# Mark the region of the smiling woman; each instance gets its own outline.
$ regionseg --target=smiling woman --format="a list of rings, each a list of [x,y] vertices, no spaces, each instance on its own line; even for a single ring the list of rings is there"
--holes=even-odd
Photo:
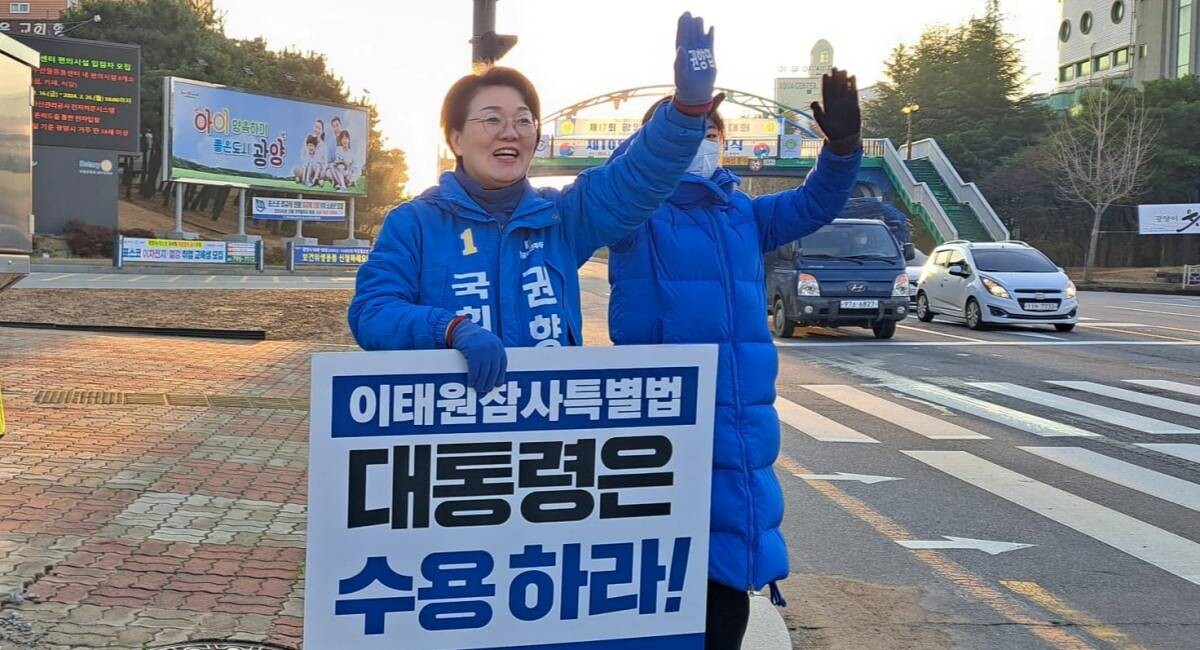
[[[539,138],[540,100],[531,82],[517,70],[497,67],[456,80],[444,98],[441,115],[444,137],[457,158],[456,170],[442,175],[438,185],[390,212],[368,261],[359,270],[356,294],[349,311],[349,324],[359,344],[367,350],[456,348],[467,358],[468,382],[481,396],[504,382],[506,347],[581,345],[583,341],[578,269],[598,248],[615,243],[637,228],[675,190],[706,134],[716,75],[711,29],[706,34],[702,20],[685,13],[677,24],[674,99],[662,105],[617,162],[586,171],[564,189],[534,188],[526,178]]]

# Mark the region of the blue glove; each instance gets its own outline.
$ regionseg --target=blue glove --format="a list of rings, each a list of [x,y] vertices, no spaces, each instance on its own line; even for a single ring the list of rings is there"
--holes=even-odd
[[[469,320],[465,320],[459,323],[452,331],[450,337],[452,347],[462,353],[466,359],[468,366],[467,385],[475,388],[478,395],[482,396],[504,382],[507,360],[503,343],[495,334]]]
[[[717,70],[713,53],[714,33],[712,27],[705,35],[703,19],[693,18],[690,12],[686,12],[679,18],[677,31],[675,69],[675,100],[686,106],[702,106],[712,102]]]

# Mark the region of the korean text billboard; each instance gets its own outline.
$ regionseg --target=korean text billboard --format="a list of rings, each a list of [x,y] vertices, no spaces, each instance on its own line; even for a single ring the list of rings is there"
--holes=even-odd
[[[12,33],[11,37],[40,52],[40,68],[34,71],[34,145],[106,150],[129,153],[137,153],[140,123],[140,46],[67,38],[44,38]]]
[[[164,84],[164,100],[169,107],[168,131],[169,155],[164,157],[164,174],[169,180],[289,191],[300,193],[323,193],[361,196],[366,194],[366,168],[368,137],[368,113],[364,108],[318,103],[266,95],[177,78],[168,78]]]
[[[702,650],[704,639],[716,346],[631,346],[612,348],[509,349],[506,382],[484,396],[465,385],[465,360],[453,351],[427,351],[315,354],[313,360],[304,643],[314,648],[462,650],[494,648]]]

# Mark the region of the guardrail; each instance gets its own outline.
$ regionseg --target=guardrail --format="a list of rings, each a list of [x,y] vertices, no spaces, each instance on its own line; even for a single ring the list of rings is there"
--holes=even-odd
[[[912,158],[927,158],[945,182],[957,202],[968,205],[972,208],[982,224],[994,241],[1003,241],[1011,238],[1008,230],[974,182],[965,183],[935,140],[931,139],[922,139],[912,144]],[[902,155],[908,154],[906,145],[899,150]]]

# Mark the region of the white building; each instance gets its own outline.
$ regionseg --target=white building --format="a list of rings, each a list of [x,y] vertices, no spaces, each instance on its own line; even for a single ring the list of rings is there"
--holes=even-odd
[[[1138,85],[1150,80],[1181,77],[1200,72],[1200,50],[1194,37],[1200,33],[1200,0],[1059,0],[1057,95],[1073,94],[1081,88],[1115,79]]]

